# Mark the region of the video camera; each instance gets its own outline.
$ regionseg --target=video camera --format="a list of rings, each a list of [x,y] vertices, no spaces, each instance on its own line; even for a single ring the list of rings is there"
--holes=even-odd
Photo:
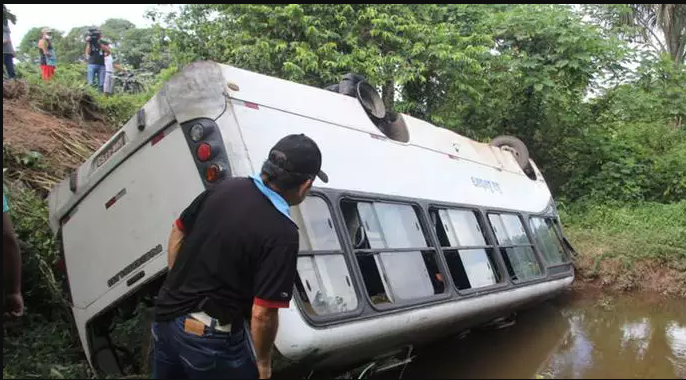
[[[88,29],[87,37],[89,38],[88,41],[94,49],[97,49],[100,38],[102,34],[99,28],[93,27]]]

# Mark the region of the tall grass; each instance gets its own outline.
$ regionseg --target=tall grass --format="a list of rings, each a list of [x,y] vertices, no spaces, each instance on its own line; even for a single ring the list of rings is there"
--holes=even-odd
[[[686,272],[686,199],[676,203],[670,204],[646,203],[628,206],[615,206],[600,204],[578,204],[569,206],[560,210],[563,223],[572,243],[580,247],[581,253],[594,252],[604,258],[617,258],[629,264],[639,260],[651,260],[668,267]]]

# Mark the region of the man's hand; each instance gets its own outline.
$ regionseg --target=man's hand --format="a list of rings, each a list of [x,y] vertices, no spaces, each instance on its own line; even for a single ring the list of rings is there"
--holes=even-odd
[[[257,362],[257,366],[259,374],[259,379],[270,379],[271,377],[272,372],[271,363],[270,361],[258,360]]]
[[[4,319],[14,318],[18,318],[22,316],[24,312],[24,305],[23,298],[20,292],[7,295],[6,306],[8,312],[4,312]]]

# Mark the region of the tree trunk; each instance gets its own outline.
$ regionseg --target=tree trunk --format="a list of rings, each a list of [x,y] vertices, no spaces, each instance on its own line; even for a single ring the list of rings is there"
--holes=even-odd
[[[395,79],[390,79],[383,85],[382,92],[382,99],[386,108],[387,113],[388,112],[392,111],[394,107],[395,87]]]
[[[684,48],[686,44],[686,35],[683,34],[686,27],[686,5],[678,4],[654,4],[655,13],[659,12],[658,21],[664,35],[667,50],[673,60],[678,63],[683,63],[683,58]]]
[[[645,40],[659,50],[668,53],[673,60],[678,64],[683,64],[685,59],[684,50],[686,47],[686,36],[684,36],[684,29],[686,29],[686,5],[682,4],[632,4],[634,23],[640,26],[644,29]],[[661,33],[664,40],[664,44],[662,43],[659,33]],[[652,43],[653,40],[657,42],[658,46]]]

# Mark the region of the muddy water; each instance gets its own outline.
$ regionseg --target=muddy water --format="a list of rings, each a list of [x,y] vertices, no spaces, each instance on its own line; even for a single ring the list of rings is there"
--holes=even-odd
[[[501,330],[475,331],[463,338],[439,343],[416,351],[419,357],[405,370],[404,378],[553,378],[575,378],[579,379],[602,378],[686,378],[686,301],[627,296],[607,298],[567,296],[519,314],[515,325]]]

